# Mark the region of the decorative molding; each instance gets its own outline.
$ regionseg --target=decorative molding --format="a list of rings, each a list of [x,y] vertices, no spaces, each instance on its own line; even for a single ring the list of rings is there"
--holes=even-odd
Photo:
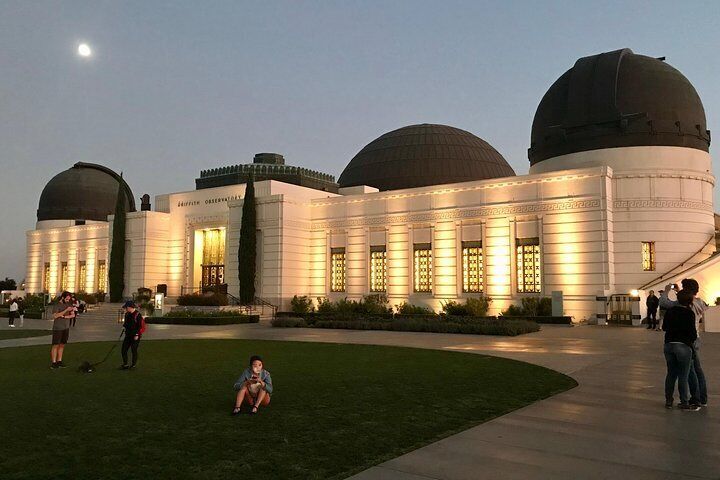
[[[426,212],[413,214],[387,215],[372,217],[362,217],[345,220],[337,220],[313,223],[312,229],[316,230],[389,224],[404,224],[469,218],[502,216],[564,210],[575,210],[601,207],[600,199],[587,199],[582,200],[547,203],[531,203],[520,205],[509,205],[493,207],[486,207],[461,210],[457,209],[432,212]]]
[[[627,208],[632,209],[649,208],[666,209],[670,208],[674,209],[695,210],[700,210],[713,211],[713,205],[702,202],[695,202],[680,200],[618,200],[613,203],[613,208],[618,209]]]

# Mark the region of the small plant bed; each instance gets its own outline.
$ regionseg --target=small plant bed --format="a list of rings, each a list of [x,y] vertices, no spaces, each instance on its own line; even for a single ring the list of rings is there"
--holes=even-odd
[[[423,332],[513,336],[540,331],[540,326],[535,322],[523,319],[519,319],[488,317],[474,317],[425,314],[409,315],[350,316],[310,314],[303,316],[280,316],[272,321],[272,327],[310,327],[336,329],[374,330]]]
[[[177,311],[169,313],[161,317],[147,317],[146,322],[150,324],[196,325],[222,325],[239,324],[258,323],[260,319],[259,315],[249,315],[238,312],[230,311],[204,312],[200,311],[185,310],[187,311]]]
[[[576,381],[553,370],[513,360],[474,354],[395,347],[244,340],[143,340],[139,367],[131,371],[118,371],[119,353],[89,376],[74,369],[84,359],[101,359],[110,348],[109,342],[71,344],[66,347],[64,361],[70,369],[49,370],[47,345],[0,349],[0,402],[8,407],[0,411],[4,443],[0,463],[0,477],[18,479],[92,479],[119,480],[131,477],[165,480],[241,478],[246,479],[342,479],[372,466],[576,386]],[[255,415],[230,416],[234,396],[232,386],[252,354],[262,355],[275,387],[270,405]],[[71,450],[59,454],[60,447]]]
[[[0,330],[0,340],[4,340],[21,338],[36,337],[41,336],[52,335],[52,331],[50,330],[26,329],[17,327],[9,330]]]

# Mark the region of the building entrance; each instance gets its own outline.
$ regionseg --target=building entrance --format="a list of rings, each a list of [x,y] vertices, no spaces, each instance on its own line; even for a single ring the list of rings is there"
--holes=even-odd
[[[224,274],[225,236],[226,232],[226,228],[204,229],[202,235],[202,251],[201,274],[201,287],[211,287],[220,285],[225,283]]]

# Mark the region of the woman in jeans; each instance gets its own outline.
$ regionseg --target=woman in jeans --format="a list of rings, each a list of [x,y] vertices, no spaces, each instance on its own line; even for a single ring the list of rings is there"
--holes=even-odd
[[[693,350],[692,346],[697,336],[695,325],[695,315],[690,308],[694,295],[686,288],[677,293],[678,304],[667,310],[662,327],[665,332],[664,353],[667,365],[667,373],[665,383],[666,408],[672,409],[675,384],[677,380],[680,402],[678,408],[684,411],[697,411],[700,407],[689,404],[689,389],[688,378],[693,358]]]

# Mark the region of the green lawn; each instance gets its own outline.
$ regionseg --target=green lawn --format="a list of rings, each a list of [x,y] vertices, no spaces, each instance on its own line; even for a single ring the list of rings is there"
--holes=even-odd
[[[34,337],[39,336],[52,335],[52,331],[48,330],[26,329],[18,327],[14,329],[4,330],[6,329],[0,330],[0,340],[14,339],[19,338]]]
[[[0,470],[3,479],[114,479],[145,478],[178,480],[187,478],[310,479],[343,478],[371,466],[576,385],[571,378],[544,368],[510,360],[465,353],[373,346],[237,340],[176,340],[143,342],[139,370],[118,372],[119,353],[92,374],[82,374],[73,369],[49,370],[47,346],[0,349],[0,444]],[[277,389],[268,408],[255,415],[229,416],[234,396],[231,386],[253,353],[262,354]],[[104,356],[111,343],[68,344],[64,362],[74,367],[86,358],[96,362]]]

